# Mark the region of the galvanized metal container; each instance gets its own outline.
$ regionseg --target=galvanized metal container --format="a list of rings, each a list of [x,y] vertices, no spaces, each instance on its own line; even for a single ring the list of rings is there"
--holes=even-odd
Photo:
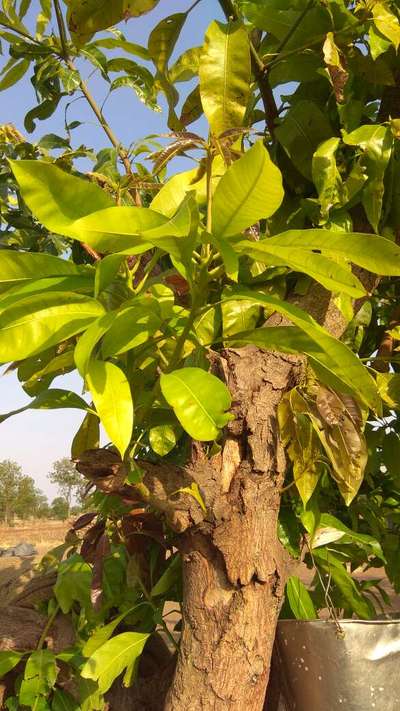
[[[400,619],[387,619],[378,621],[340,620],[341,634],[333,622],[321,620],[304,621],[296,620],[281,620],[278,625],[276,647],[276,652],[280,678],[283,685],[287,711],[400,711]]]

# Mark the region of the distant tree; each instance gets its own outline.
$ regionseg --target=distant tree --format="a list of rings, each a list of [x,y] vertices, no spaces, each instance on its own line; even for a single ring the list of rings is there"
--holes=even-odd
[[[76,516],[82,513],[82,509],[84,508],[80,505],[75,505],[70,508],[70,513],[72,516]]]
[[[82,475],[77,472],[73,463],[66,457],[54,462],[53,466],[53,470],[49,475],[50,483],[57,484],[61,498],[65,500],[68,506],[68,514],[70,510],[73,498],[75,497],[80,501],[82,498],[85,485],[85,481]]]
[[[42,518],[49,514],[47,498],[40,489],[37,488],[33,478],[23,474],[20,466],[15,462],[9,460],[0,461],[0,520],[5,522],[11,524],[15,516],[22,519],[39,516],[39,510]]]
[[[69,512],[69,505],[66,499],[62,497],[56,497],[52,502],[50,508],[51,517],[55,518],[59,520],[64,520],[68,518]]]
[[[42,499],[39,504],[37,510],[37,518],[42,519],[46,519],[51,518],[52,512],[51,508],[46,496],[43,493],[42,498]]]
[[[15,513],[15,507],[18,497],[19,486],[22,476],[22,471],[20,467],[16,462],[9,460],[4,460],[0,462],[0,520],[6,522],[7,524],[11,524]]]

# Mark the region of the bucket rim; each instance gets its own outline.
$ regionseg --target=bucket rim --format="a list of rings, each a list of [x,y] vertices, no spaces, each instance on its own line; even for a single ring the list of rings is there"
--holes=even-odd
[[[339,626],[362,625],[376,626],[389,625],[400,625],[400,616],[396,619],[363,620],[361,619],[341,619],[336,622],[330,619],[325,620],[321,619],[280,619],[278,622],[278,628],[281,623],[295,623],[298,625],[309,625],[309,624],[321,626],[325,625],[329,625],[333,626],[339,624]]]

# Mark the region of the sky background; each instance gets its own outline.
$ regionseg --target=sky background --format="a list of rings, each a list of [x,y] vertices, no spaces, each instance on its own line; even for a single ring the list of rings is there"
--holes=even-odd
[[[83,412],[72,410],[40,411],[29,410],[0,424],[0,460],[9,459],[16,461],[22,468],[24,473],[33,477],[36,483],[52,500],[57,494],[57,488],[48,481],[47,477],[55,460],[69,455],[71,441],[83,418]],[[166,131],[166,112],[155,113],[142,104],[131,89],[126,88],[115,92],[107,101],[104,111],[107,120],[122,143],[126,145],[147,135]],[[28,75],[16,85],[0,94],[0,124],[13,123],[22,133],[26,134],[23,123],[25,113],[35,105],[35,95]],[[191,5],[191,0],[160,0],[159,5],[149,14],[118,25],[129,40],[146,46],[149,33],[158,21],[172,13],[184,11]],[[190,15],[174,53],[174,58],[188,47],[202,44],[205,30],[213,19],[222,19],[217,0],[202,0]],[[73,146],[84,144],[97,150],[109,146],[106,136],[93,118],[90,110],[84,99],[74,102],[68,119],[83,121],[83,125],[73,132]],[[28,403],[30,399],[22,390],[14,373],[0,377],[0,413],[11,411]],[[33,141],[50,132],[64,135],[64,109],[65,104],[61,103],[55,115],[44,122],[38,122],[36,130],[28,139]],[[83,381],[71,374],[54,380],[52,387],[60,387],[80,393]],[[90,87],[100,105],[107,94],[106,84],[96,75],[90,78]],[[39,13],[39,0],[33,0],[31,15]],[[3,44],[4,57],[0,57],[0,67],[9,59],[7,51]],[[204,122],[200,121],[195,128],[200,132],[205,130]],[[84,75],[89,76],[93,67],[85,65]]]

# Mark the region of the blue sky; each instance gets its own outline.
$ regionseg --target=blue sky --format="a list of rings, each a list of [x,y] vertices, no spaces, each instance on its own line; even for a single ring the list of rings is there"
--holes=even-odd
[[[38,486],[51,498],[58,494],[56,488],[48,482],[47,476],[54,461],[69,454],[70,442],[83,417],[81,411],[28,411],[12,418],[0,425],[0,460],[12,459],[22,466],[24,473],[33,476]],[[131,89],[122,89],[111,96],[104,109],[107,119],[121,142],[128,145],[133,141],[150,134],[166,132],[166,114],[152,112],[138,100]],[[11,122],[25,134],[23,123],[24,115],[35,104],[35,96],[28,77],[1,95],[0,124]],[[175,56],[188,47],[202,44],[205,29],[213,19],[222,19],[217,0],[202,0],[191,14],[175,52]],[[146,46],[149,32],[159,20],[172,13],[186,10],[191,4],[191,0],[161,0],[156,9],[148,15],[132,20],[121,28],[128,39]],[[85,122],[73,133],[73,144],[77,146],[83,143],[98,150],[109,145],[103,131],[93,120],[90,110],[83,99],[74,104],[69,117]],[[14,374],[10,374],[0,378],[0,412],[4,413],[26,404],[29,400],[20,387]],[[60,106],[56,114],[44,123],[38,123],[34,139],[51,132],[63,135],[64,117],[63,106]],[[72,374],[54,381],[53,386],[67,388],[80,392],[81,381]],[[107,93],[105,83],[94,75],[89,82],[98,102],[102,103]],[[32,4],[33,12],[39,12],[40,0],[34,0]],[[0,57],[1,66],[8,59]]]

